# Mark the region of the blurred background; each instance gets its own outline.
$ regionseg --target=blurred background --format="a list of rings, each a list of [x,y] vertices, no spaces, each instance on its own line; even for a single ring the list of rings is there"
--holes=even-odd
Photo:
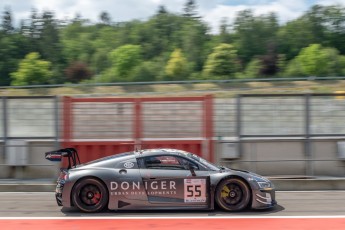
[[[131,15],[146,5],[140,1],[130,1],[130,3],[120,3],[116,1],[110,7],[108,0],[86,4],[73,1],[68,4],[53,2],[48,4],[43,1],[28,1],[24,4],[18,1],[2,1],[0,53],[1,58],[0,73],[0,85],[5,86],[12,86],[48,84],[127,82],[154,81],[197,80],[216,80],[290,77],[319,77],[344,76],[345,66],[345,14],[344,5],[330,5],[338,1],[297,1],[296,5],[274,1],[259,1],[256,5],[249,1],[244,1],[240,4],[232,1],[215,1],[207,4],[203,1],[185,0],[187,1],[148,1],[149,8],[145,14]],[[92,14],[88,11],[103,7],[103,10]],[[123,14],[133,17],[124,22]],[[71,5],[78,8],[72,13],[68,14],[71,10]],[[218,12],[220,19],[209,16]],[[127,9],[126,13],[118,14],[118,9],[122,10]],[[224,11],[216,11],[221,7]],[[273,4],[279,4],[274,9]]]
[[[298,1],[294,4],[281,1],[240,1],[216,1],[212,2],[187,0],[183,1],[149,1],[144,5],[138,1],[126,3],[102,1],[81,5],[78,1],[48,5],[42,1],[28,1],[24,4],[14,1],[2,1],[0,41],[0,178],[30,179],[35,178],[55,178],[60,165],[46,162],[43,152],[63,147],[74,147],[79,150],[83,161],[138,148],[150,148],[165,147],[182,149],[193,152],[213,162],[230,167],[250,170],[263,175],[303,178],[322,177],[344,177],[345,170],[345,7],[341,1]]]

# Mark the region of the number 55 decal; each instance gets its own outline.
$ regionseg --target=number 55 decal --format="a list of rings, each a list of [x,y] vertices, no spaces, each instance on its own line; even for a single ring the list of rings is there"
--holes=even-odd
[[[184,179],[184,202],[188,203],[189,202],[196,202],[194,203],[202,202],[206,202],[206,179]]]
[[[201,197],[201,185],[186,185],[187,187],[187,197]]]

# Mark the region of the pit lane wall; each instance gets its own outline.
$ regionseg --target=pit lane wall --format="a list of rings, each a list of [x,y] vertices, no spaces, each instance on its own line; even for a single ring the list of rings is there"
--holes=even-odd
[[[278,139],[250,139],[242,140],[241,143],[233,141],[223,141],[217,142],[216,147],[217,158],[220,165],[224,165],[231,168],[243,169],[255,172],[262,175],[287,178],[305,178],[325,176],[334,177],[345,177],[345,161],[339,157],[339,143],[345,140],[337,138],[317,139],[312,139],[309,143],[312,155],[306,156],[305,139]],[[229,144],[236,147],[241,153],[236,153],[229,151],[224,153],[224,145]]]
[[[60,163],[56,163],[45,160],[43,153],[51,150],[56,148],[56,140],[25,140],[25,146],[20,146],[16,145],[16,147],[11,146],[10,148],[8,145],[7,149],[12,148],[16,148],[16,151],[6,151],[9,153],[16,155],[15,159],[12,157],[5,157],[5,151],[4,153],[5,146],[3,142],[0,142],[0,156],[2,156],[0,159],[0,179],[47,179],[52,178],[56,179],[58,175],[60,167]],[[23,147],[25,148],[24,153],[23,152]]]
[[[66,131],[63,127],[66,110],[63,104],[64,99],[53,97],[17,97],[2,99],[1,126],[0,133],[3,139],[0,143],[0,178],[55,178],[60,165],[48,162],[42,157],[44,152],[61,147],[65,144],[74,144],[86,152],[101,152],[105,151],[109,154],[133,149],[139,136],[144,148],[168,147],[184,149],[198,154],[228,167],[250,170],[263,175],[276,176],[330,176],[343,177],[345,173],[345,158],[342,154],[341,143],[345,141],[345,124],[342,120],[345,116],[345,101],[336,95],[309,95],[260,95],[240,96],[236,98],[215,98],[213,104],[195,98],[185,101],[181,98],[170,100],[147,99],[142,101],[135,99],[108,101],[95,104],[78,99],[76,106],[71,111],[76,118],[70,120],[77,128],[69,131],[73,142],[64,142],[62,137]],[[13,163],[8,157],[16,154],[8,148],[24,145],[26,149],[26,158]],[[92,142],[104,143],[98,149],[93,146]],[[205,139],[206,126],[212,129]],[[83,141],[76,141],[73,137],[82,137]],[[115,140],[110,137],[115,137],[119,145],[114,147]],[[207,106],[214,109],[205,112]],[[141,124],[142,129],[138,129],[137,124]],[[101,157],[101,154],[93,157]]]
[[[226,149],[226,136],[218,135],[220,142],[225,141],[216,152],[220,153],[221,163],[233,167],[245,168],[265,175],[320,176],[344,176],[345,144],[344,140],[345,136],[345,106],[344,93],[334,94],[262,94],[258,95],[250,94],[238,95],[234,103],[235,113],[235,130],[236,141]]]
[[[222,153],[222,148],[224,142],[216,142],[215,147],[216,158],[219,164],[234,168],[252,171],[262,175],[279,177],[280,176],[292,178],[300,178],[304,176],[317,176],[344,177],[345,173],[345,161],[339,159],[337,145],[339,138],[334,139],[313,140],[311,145],[313,149],[313,157],[306,160],[303,140],[244,140],[242,143],[242,151],[241,155],[235,158],[230,158]],[[22,179],[45,178],[56,178],[60,165],[59,163],[52,163],[45,160],[42,153],[49,150],[54,149],[56,145],[55,141],[42,141],[34,140],[28,142],[29,153],[26,165],[8,165],[2,157],[0,163],[1,167],[0,174],[0,179],[11,178]],[[3,143],[0,143],[0,154],[3,155]],[[226,143],[239,143],[226,141]]]

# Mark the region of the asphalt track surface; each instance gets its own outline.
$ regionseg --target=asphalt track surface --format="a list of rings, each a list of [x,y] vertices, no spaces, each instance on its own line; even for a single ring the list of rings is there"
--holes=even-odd
[[[278,204],[275,208],[261,211],[249,210],[241,212],[231,213],[222,211],[218,209],[214,211],[107,211],[102,213],[92,214],[88,214],[82,213],[75,209],[69,209],[57,207],[53,193],[0,193],[0,229],[25,229],[29,230],[34,229],[47,229],[51,230],[58,229],[143,229],[170,229],[178,230],[187,229],[195,230],[212,229],[238,229],[245,230],[249,229],[300,230],[315,230],[319,229],[336,230],[345,230],[345,191],[308,191],[304,192],[277,192],[276,196]]]

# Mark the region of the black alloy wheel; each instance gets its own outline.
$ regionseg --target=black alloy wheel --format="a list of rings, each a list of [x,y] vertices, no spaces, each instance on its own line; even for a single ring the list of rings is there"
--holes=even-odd
[[[251,193],[250,190],[245,182],[240,179],[236,178],[229,178],[220,182],[220,183],[217,187],[216,193],[215,195],[215,199],[218,205],[223,209],[227,211],[240,211],[248,207],[250,201],[250,197]]]
[[[103,210],[108,204],[109,199],[107,190],[104,184],[98,180],[91,178],[86,178],[88,179],[83,179],[77,182],[74,187],[72,193],[72,198],[73,204],[83,212],[98,212]]]

